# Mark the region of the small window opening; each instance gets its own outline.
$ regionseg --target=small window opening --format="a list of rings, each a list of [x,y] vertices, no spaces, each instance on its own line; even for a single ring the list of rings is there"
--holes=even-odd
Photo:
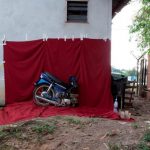
[[[87,15],[88,1],[67,1],[67,22],[87,22]]]

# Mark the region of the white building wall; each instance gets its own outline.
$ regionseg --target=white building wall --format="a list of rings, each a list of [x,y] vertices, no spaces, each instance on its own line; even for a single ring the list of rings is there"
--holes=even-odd
[[[66,23],[67,7],[67,0],[0,0],[0,39],[2,39],[5,33],[6,40],[15,41],[20,41],[25,40],[27,33],[28,37],[28,40],[32,40],[42,38],[42,35],[45,34],[50,38],[64,38],[66,35],[68,39],[74,37],[77,38],[85,35],[89,38],[102,39],[106,39],[111,37],[111,20],[112,0],[88,0],[88,23]],[[4,87],[3,72],[3,68],[0,64],[0,102],[4,99]],[[1,45],[0,47],[0,63],[2,62],[3,58],[3,50]],[[0,40],[0,44],[2,43]]]

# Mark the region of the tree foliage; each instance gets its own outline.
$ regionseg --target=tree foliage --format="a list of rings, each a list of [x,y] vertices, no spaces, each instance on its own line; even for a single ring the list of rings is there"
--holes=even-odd
[[[127,70],[126,72],[127,76],[136,76],[137,74],[137,72],[135,68],[134,68],[130,70]]]
[[[150,52],[150,0],[141,0],[142,4],[142,6],[140,10],[138,12],[134,20],[132,25],[130,27],[130,33],[135,37],[138,44],[139,49],[143,51],[147,51],[148,49]]]

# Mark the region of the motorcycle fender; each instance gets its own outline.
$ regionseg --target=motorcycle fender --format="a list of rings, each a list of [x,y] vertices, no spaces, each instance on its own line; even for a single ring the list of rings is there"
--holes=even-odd
[[[48,84],[48,85],[52,84],[47,81],[43,79],[38,80],[35,84],[35,86],[36,86],[43,84]]]

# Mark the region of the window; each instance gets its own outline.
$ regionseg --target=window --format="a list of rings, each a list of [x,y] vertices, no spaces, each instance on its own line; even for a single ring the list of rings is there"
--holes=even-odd
[[[88,1],[71,1],[73,0],[69,1],[69,0],[67,2],[67,22],[87,22],[87,15]]]

